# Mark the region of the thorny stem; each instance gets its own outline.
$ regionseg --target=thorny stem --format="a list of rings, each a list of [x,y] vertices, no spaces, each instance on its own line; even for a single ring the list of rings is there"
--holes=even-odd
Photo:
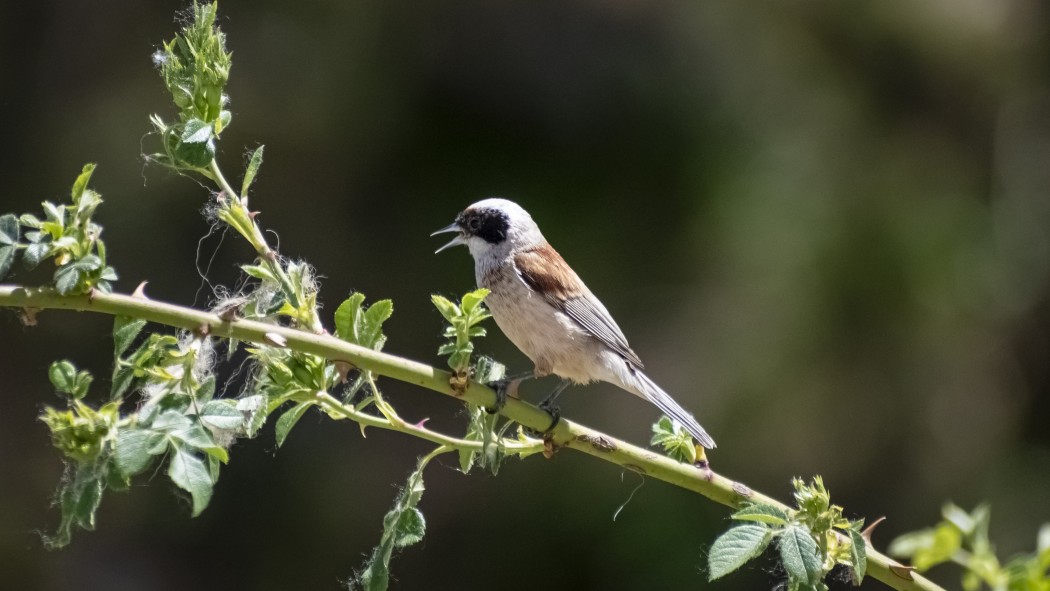
[[[495,391],[473,381],[464,390],[456,391],[450,385],[451,373],[421,363],[354,345],[331,336],[243,319],[223,320],[217,314],[127,295],[94,293],[90,295],[61,296],[49,288],[36,289],[10,285],[0,285],[0,307],[47,309],[69,309],[132,317],[174,327],[255,343],[271,343],[277,340],[266,335],[278,335],[290,349],[321,356],[333,361],[346,361],[361,369],[426,388],[476,405],[495,406]],[[636,446],[563,418],[544,443],[552,449],[567,447],[628,469],[698,493],[728,507],[736,508],[751,502],[768,503],[787,510],[787,505],[714,472],[706,463],[692,465],[678,462],[649,450]],[[868,575],[900,591],[944,591],[941,587],[869,546],[867,550]],[[397,425],[383,418],[364,415],[327,395],[318,397],[325,409],[364,424],[401,431],[440,444],[434,455],[470,443],[436,433],[417,425]],[[506,417],[528,428],[543,431],[550,423],[550,415],[535,406],[511,397],[500,412]]]
[[[210,171],[206,176],[215,181],[222,193],[220,207],[227,208],[242,227],[235,227],[255,249],[260,260],[279,282],[282,292],[292,307],[298,309],[302,308],[302,303],[287,272],[279,262],[277,252],[268,245],[265,237],[247,206],[247,194],[241,196],[234,190],[223,174],[217,160],[213,158],[210,164]],[[307,329],[319,334],[325,331],[313,307],[308,314]]]

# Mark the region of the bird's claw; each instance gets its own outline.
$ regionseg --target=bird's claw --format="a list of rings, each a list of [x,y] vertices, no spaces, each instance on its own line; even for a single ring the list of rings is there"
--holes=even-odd
[[[490,414],[495,414],[500,412],[506,404],[508,388],[509,388],[511,381],[506,378],[489,382],[486,385],[494,390],[496,397],[495,405],[491,407],[485,407],[486,412]]]
[[[547,401],[543,401],[537,406],[542,410],[551,416],[551,423],[546,429],[542,431],[526,428],[525,431],[531,436],[541,438],[553,432],[554,430],[560,422],[560,407],[556,406],[553,402]]]

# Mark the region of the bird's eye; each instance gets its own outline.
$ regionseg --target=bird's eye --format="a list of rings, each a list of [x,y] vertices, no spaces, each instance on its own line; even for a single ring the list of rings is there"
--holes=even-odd
[[[476,231],[480,229],[481,223],[480,219],[477,217],[471,217],[468,222],[468,228],[472,231]]]

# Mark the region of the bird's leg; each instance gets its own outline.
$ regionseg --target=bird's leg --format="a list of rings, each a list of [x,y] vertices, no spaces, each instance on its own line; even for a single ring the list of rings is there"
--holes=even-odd
[[[529,371],[492,381],[485,384],[494,390],[496,394],[496,402],[495,406],[484,409],[490,414],[498,413],[506,405],[507,393],[511,385],[535,377],[535,371]]]
[[[570,385],[570,380],[564,378],[547,397],[538,404],[539,408],[550,414],[552,418],[551,424],[543,433],[551,433],[560,421],[560,408],[554,404],[557,397]]]

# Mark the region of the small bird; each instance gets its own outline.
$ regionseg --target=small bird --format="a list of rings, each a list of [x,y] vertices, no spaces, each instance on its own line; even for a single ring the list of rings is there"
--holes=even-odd
[[[557,419],[557,411],[551,404],[570,382],[582,384],[599,381],[611,383],[650,402],[679,423],[705,448],[715,448],[715,442],[689,413],[642,372],[643,364],[605,307],[544,237],[528,212],[511,200],[491,198],[476,202],[459,213],[452,224],[432,234],[455,232],[457,236],[434,253],[456,245],[466,245],[475,261],[475,275],[478,286],[491,290],[485,301],[500,329],[536,365],[532,377],[542,377],[553,374],[562,378],[562,382],[541,406]]]

